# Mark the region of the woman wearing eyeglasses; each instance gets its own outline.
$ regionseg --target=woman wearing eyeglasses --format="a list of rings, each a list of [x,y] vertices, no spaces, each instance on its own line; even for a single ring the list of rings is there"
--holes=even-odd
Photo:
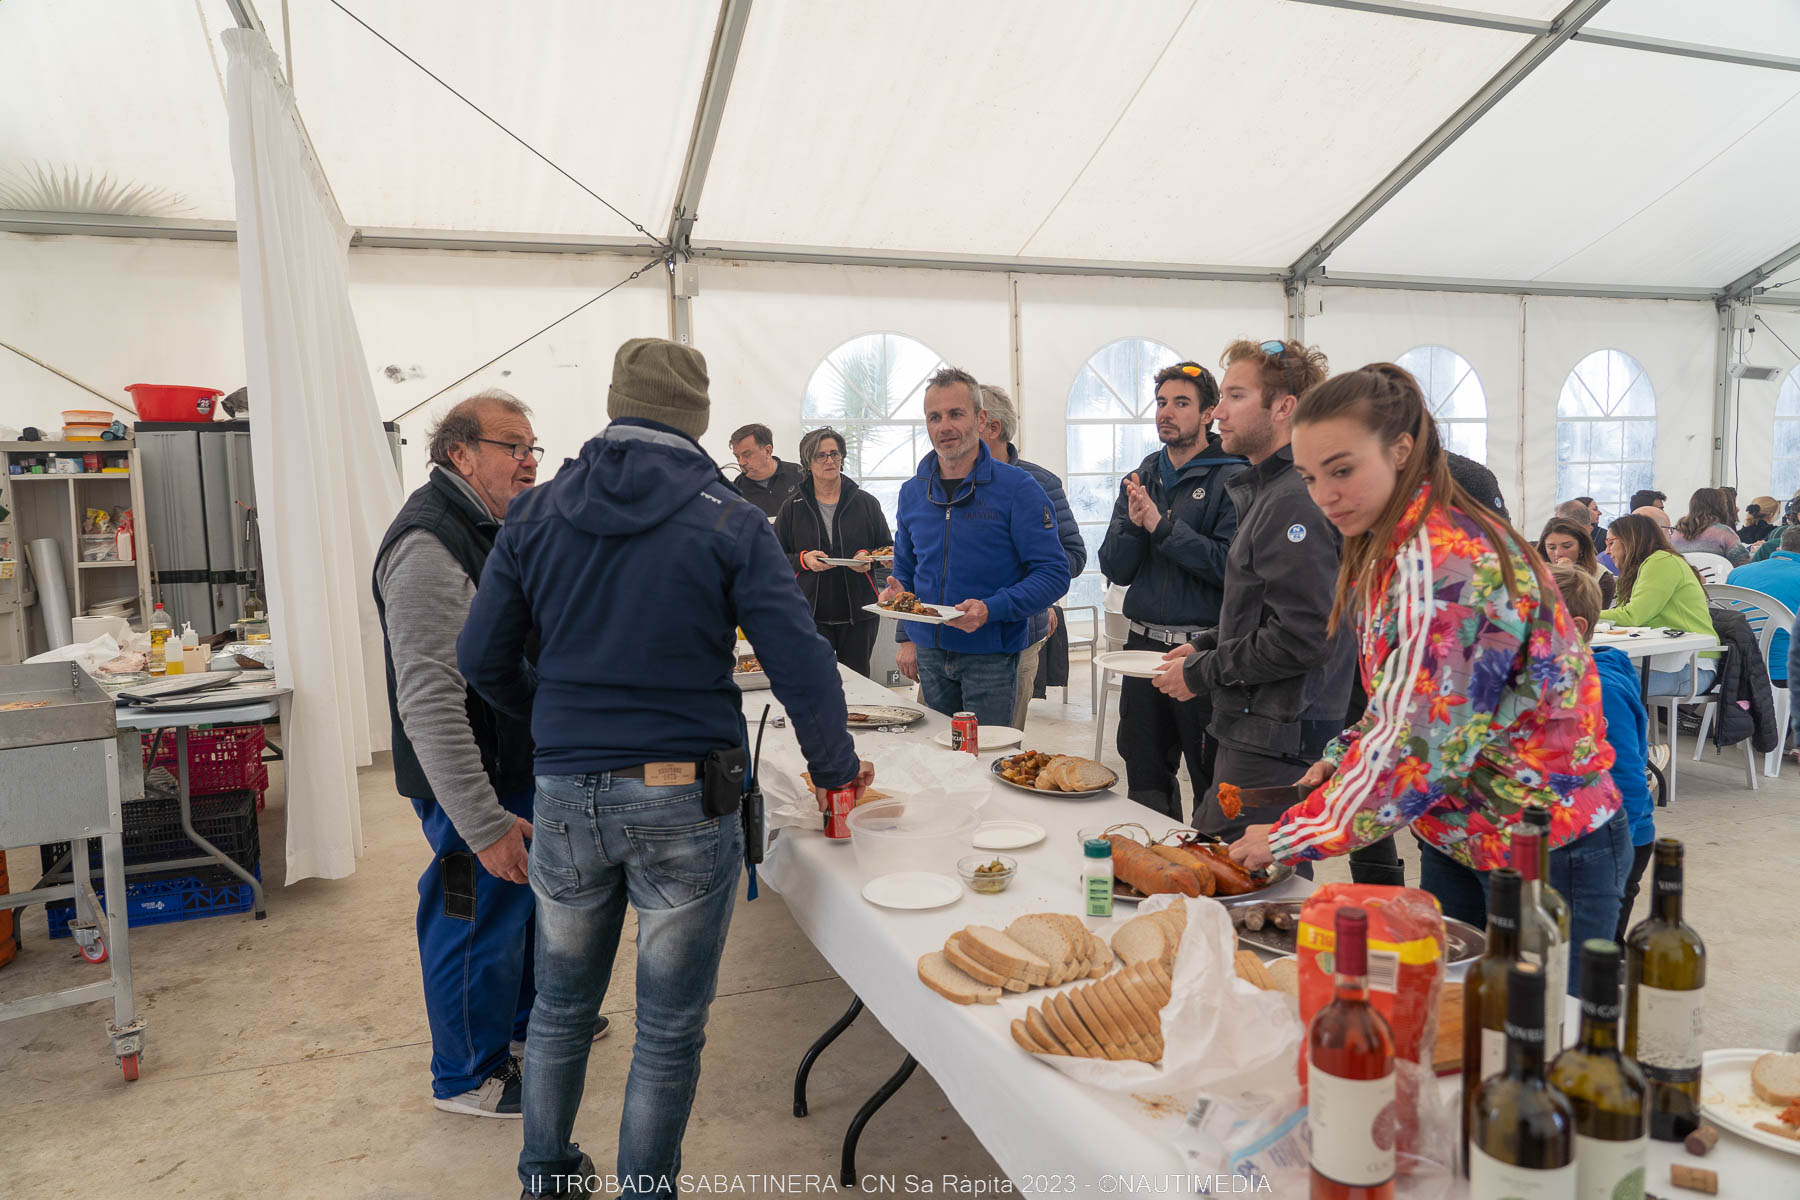
[[[813,430],[801,440],[801,460],[809,475],[776,515],[775,530],[811,606],[819,632],[833,647],[840,663],[867,677],[881,618],[863,608],[876,599],[868,553],[893,545],[890,525],[875,498],[841,473],[847,446],[842,435],[830,428]],[[855,566],[834,565],[826,559],[863,559]]]
[[[1632,852],[1628,821],[1609,771],[1615,755],[1605,739],[1600,681],[1593,658],[1541,562],[1510,524],[1454,484],[1437,430],[1415,378],[1384,362],[1331,379],[1304,395],[1294,416],[1294,462],[1312,498],[1345,537],[1331,625],[1354,622],[1368,710],[1299,781],[1307,794],[1272,825],[1252,826],[1230,852],[1247,866],[1325,858],[1372,843],[1409,824],[1421,842],[1421,886],[1438,898],[1446,914],[1479,925],[1486,919],[1485,872],[1509,863],[1512,832],[1529,807],[1551,813],[1551,881],[1571,907],[1571,943],[1613,935]]]

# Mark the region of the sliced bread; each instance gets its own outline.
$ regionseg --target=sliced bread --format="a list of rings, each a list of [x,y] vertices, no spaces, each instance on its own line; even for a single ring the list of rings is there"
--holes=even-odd
[[[1060,774],[1065,785],[1063,791],[1090,791],[1110,787],[1118,778],[1110,769],[1095,761],[1083,758],[1073,758]]]
[[[1025,981],[992,970],[968,955],[962,946],[961,937],[959,933],[950,936],[946,941],[943,952],[947,960],[953,965],[981,983],[1008,991],[1021,992],[1028,990],[1029,986]]]
[[[1105,976],[1114,966],[1114,956],[1110,947],[1105,940],[1098,935],[1090,932],[1088,936],[1090,952],[1089,963],[1090,963],[1089,978],[1097,979]]]
[[[1071,1053],[1060,1041],[1049,1027],[1038,1007],[1028,1009],[1025,1019],[1027,1030],[1044,1049],[1045,1053],[1067,1056]]]
[[[1013,1019],[1010,1027],[1012,1036],[1017,1044],[1035,1054],[1047,1054],[1052,1052],[1040,1043],[1031,1033],[1026,1021],[1019,1019]]]
[[[1056,1039],[1055,1044],[1059,1045],[1072,1057],[1090,1057],[1082,1041],[1066,1024],[1052,999],[1037,1006],[1033,1011],[1040,1013],[1043,1022]]]
[[[1074,948],[1066,930],[1053,914],[1032,914],[1016,919],[1007,926],[1005,934],[1050,964],[1045,984],[1053,987],[1071,977],[1068,967],[1074,956]]]
[[[1126,922],[1112,937],[1111,949],[1122,964],[1130,965],[1146,961],[1157,960],[1172,952],[1167,924],[1150,916],[1137,916]]]
[[[995,972],[1039,986],[1046,984],[1050,970],[1050,961],[1028,949],[1002,931],[984,925],[972,925],[964,928],[959,935],[962,952]]]
[[[1122,1029],[1115,1026],[1092,992],[1091,986],[1072,989],[1068,994],[1070,1001],[1079,1017],[1097,1040],[1102,1050],[1109,1059],[1121,1060],[1129,1057],[1130,1048]]]
[[[941,952],[933,952],[922,957],[917,965],[918,976],[925,985],[955,1003],[965,1005],[976,1003],[993,1004],[999,1002],[1001,988],[981,983],[951,964]]]
[[[1068,993],[1058,993],[1047,1000],[1044,1005],[1047,1011],[1054,1011],[1077,1038],[1087,1056],[1099,1059],[1107,1058],[1097,1039],[1076,1011]]]
[[[1754,1093],[1765,1102],[1784,1108],[1800,1099],[1800,1054],[1771,1052],[1760,1056],[1752,1066],[1751,1082]]]

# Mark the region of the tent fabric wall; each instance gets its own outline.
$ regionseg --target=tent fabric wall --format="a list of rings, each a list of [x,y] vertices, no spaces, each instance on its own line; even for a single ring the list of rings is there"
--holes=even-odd
[[[1494,473],[1517,521],[1523,519],[1521,478],[1526,466],[1521,452],[1521,298],[1514,296],[1358,289],[1333,287],[1313,289],[1309,296],[1321,309],[1306,321],[1307,340],[1326,351],[1334,371],[1350,370],[1370,362],[1392,361],[1418,346],[1439,345],[1455,351],[1473,365],[1487,398],[1487,464]],[[1554,395],[1546,419],[1554,419]]]
[[[1550,517],[1559,498],[1556,494],[1556,405],[1564,380],[1581,358],[1595,350],[1613,348],[1631,355],[1644,367],[1656,393],[1655,487],[1667,494],[1670,512],[1680,515],[1692,490],[1709,483],[1712,460],[1713,389],[1716,365],[1716,311],[1711,305],[1688,302],[1621,301],[1529,296],[1524,303],[1527,413],[1524,454],[1527,469],[1520,508],[1526,532],[1534,532]]]
[[[1010,302],[1004,274],[858,267],[706,262],[701,271],[700,295],[694,302],[694,339],[708,361],[714,412],[702,444],[720,462],[731,461],[727,440],[732,429],[756,421],[771,427],[778,457],[796,460],[805,387],[817,365],[836,347],[861,334],[888,332],[908,335],[983,380],[1010,387]]]
[[[1784,379],[1800,364],[1800,357],[1793,352],[1800,349],[1800,309],[1770,305],[1756,308],[1753,313],[1758,330],[1746,343],[1745,361],[1754,365],[1778,367],[1782,374],[1772,381],[1731,381],[1734,417],[1726,425],[1725,481],[1736,483],[1742,503],[1761,493],[1786,501],[1789,489],[1775,490],[1771,482],[1776,404]]]

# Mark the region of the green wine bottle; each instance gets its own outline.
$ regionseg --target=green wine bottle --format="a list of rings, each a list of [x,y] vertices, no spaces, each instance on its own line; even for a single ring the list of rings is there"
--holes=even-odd
[[[1623,965],[1620,947],[1610,940],[1591,939],[1580,950],[1581,1031],[1579,1044],[1561,1052],[1552,1065],[1549,1082],[1569,1100],[1575,1114],[1577,1177],[1580,1200],[1644,1200],[1647,1167],[1649,1086],[1641,1071],[1619,1051],[1618,1033]]]
[[[1679,840],[1661,837],[1655,842],[1651,915],[1630,930],[1627,938],[1628,992],[1625,1019],[1625,1053],[1640,1066],[1650,1086],[1650,1135],[1658,1140],[1681,1141],[1700,1124],[1700,1105],[1706,952],[1700,936],[1682,920],[1683,846]]]
[[[1463,995],[1462,1114],[1461,1133],[1466,1170],[1473,1101],[1481,1081],[1503,1072],[1505,1061],[1505,1026],[1507,971],[1519,957],[1519,931],[1522,881],[1518,871],[1505,867],[1490,871],[1486,948],[1483,956],[1471,965],[1465,978]]]
[[[1571,916],[1569,906],[1558,890],[1552,886],[1550,865],[1551,837],[1550,833],[1551,815],[1548,809],[1541,806],[1526,807],[1521,816],[1527,827],[1540,834],[1539,857],[1540,903],[1557,924],[1561,940],[1566,947],[1571,938]]]
[[[1575,1200],[1576,1188],[1574,1112],[1569,1100],[1551,1086],[1545,1075],[1546,972],[1536,964],[1516,962],[1508,970],[1506,1016],[1506,1067],[1502,1074],[1483,1081],[1473,1100],[1468,1158],[1471,1200],[1531,1197],[1535,1200]]]

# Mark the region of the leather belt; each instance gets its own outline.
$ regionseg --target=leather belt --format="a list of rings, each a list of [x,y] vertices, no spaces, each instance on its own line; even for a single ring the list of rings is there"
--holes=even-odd
[[[645,763],[614,769],[609,772],[612,776],[637,779],[641,780],[645,778]],[[695,760],[692,764],[695,770],[695,777],[696,781],[703,777],[704,763]],[[688,760],[667,760],[680,765],[688,765]],[[657,765],[665,765],[663,762]]]
[[[1185,643],[1212,627],[1182,628],[1150,625],[1136,621],[1130,621],[1131,631],[1164,645],[1173,646]]]

